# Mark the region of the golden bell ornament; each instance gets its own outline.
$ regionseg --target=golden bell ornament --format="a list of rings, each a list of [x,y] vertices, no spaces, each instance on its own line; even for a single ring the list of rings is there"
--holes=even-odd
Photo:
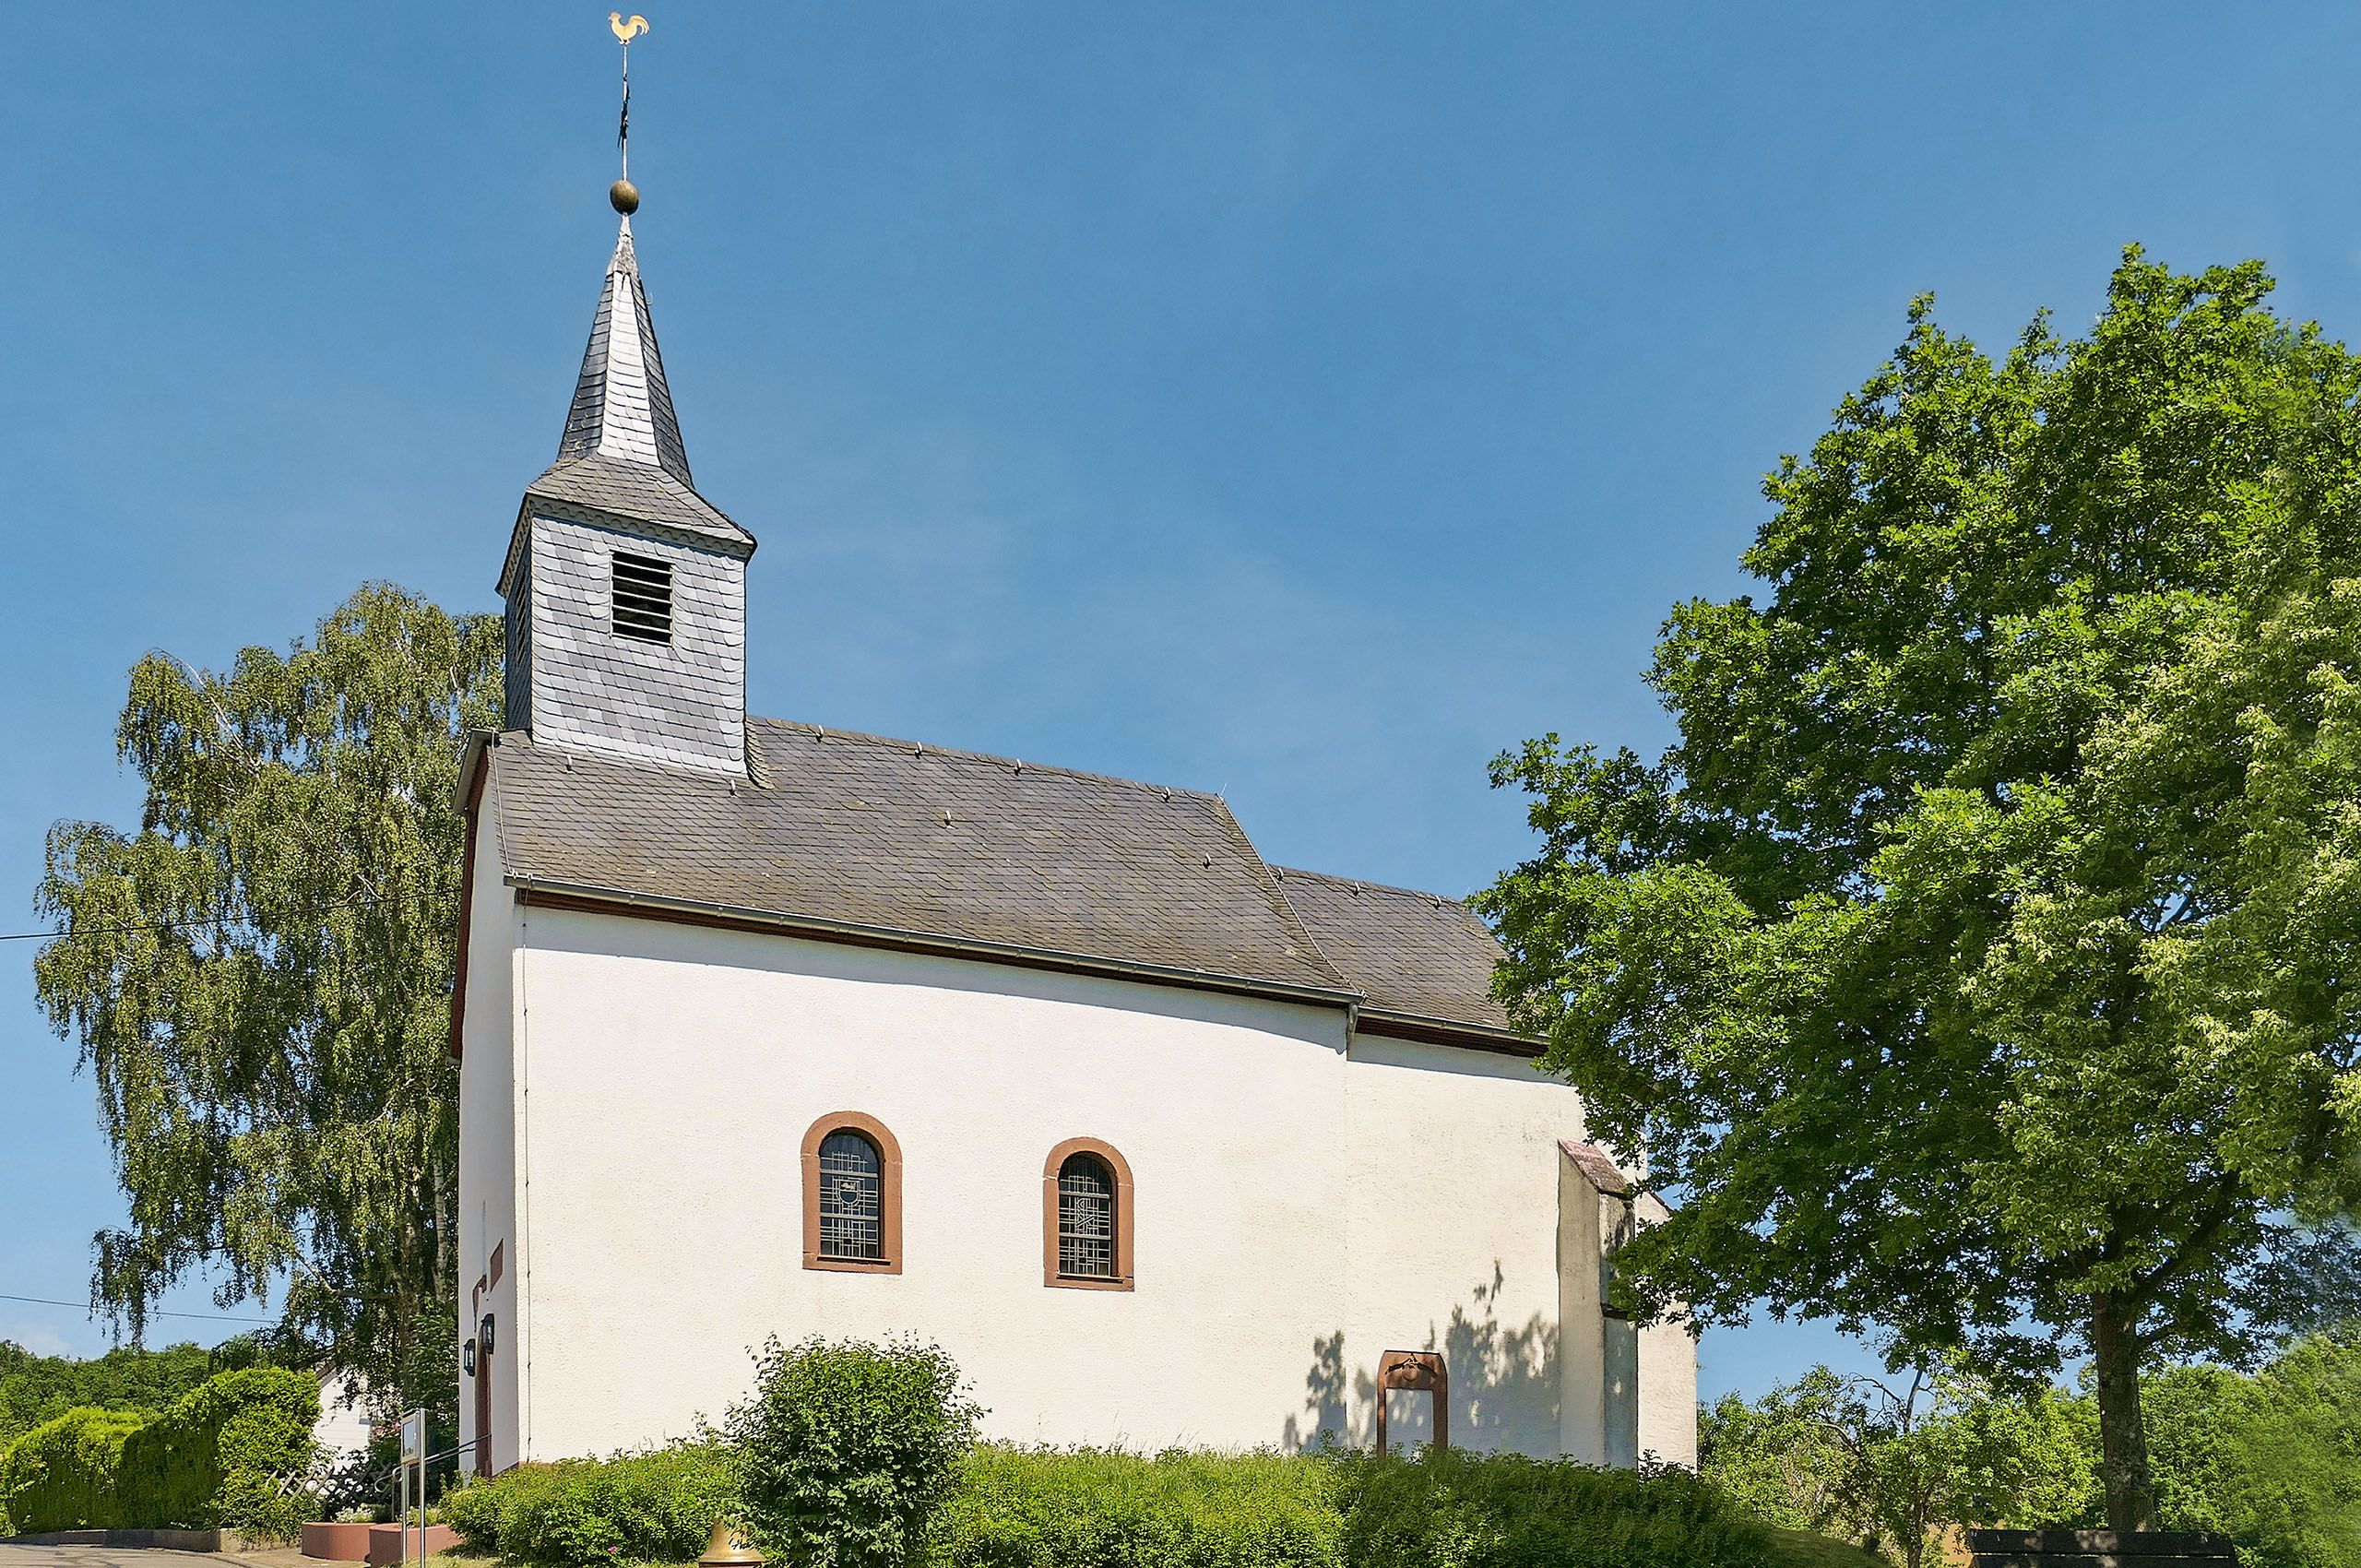
[[[701,1568],[759,1568],[766,1560],[752,1543],[737,1522],[726,1519],[717,1519],[706,1552],[698,1560]]]

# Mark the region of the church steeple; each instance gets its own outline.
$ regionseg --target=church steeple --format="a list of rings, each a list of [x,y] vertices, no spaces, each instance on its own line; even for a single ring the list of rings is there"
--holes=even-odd
[[[694,486],[635,258],[629,215],[623,218],[558,454],[559,466],[594,452],[620,459],[657,465],[685,485]]]
[[[630,220],[638,194],[625,180],[611,195],[623,219],[554,464],[527,489],[498,587],[507,604],[506,727],[531,731],[535,742],[672,766],[744,773],[745,565],[756,544],[752,535],[705,500],[694,486],[634,249]]]

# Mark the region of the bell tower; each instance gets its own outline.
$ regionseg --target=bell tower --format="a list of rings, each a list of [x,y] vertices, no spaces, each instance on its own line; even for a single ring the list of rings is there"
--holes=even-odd
[[[631,220],[639,195],[625,179],[611,194],[623,220],[555,463],[526,490],[498,586],[505,603],[507,729],[530,731],[536,743],[682,767],[744,774],[745,573],[756,540],[695,491],[635,255]]]

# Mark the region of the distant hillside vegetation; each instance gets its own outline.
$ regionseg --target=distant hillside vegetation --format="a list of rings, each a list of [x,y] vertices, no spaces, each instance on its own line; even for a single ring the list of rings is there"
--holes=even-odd
[[[37,1355],[13,1341],[0,1340],[0,1449],[4,1449],[24,1432],[76,1406],[154,1412],[168,1408],[215,1373],[273,1360],[255,1342],[241,1337],[211,1349],[189,1342],[153,1350],[136,1347],[119,1348],[90,1360]]]

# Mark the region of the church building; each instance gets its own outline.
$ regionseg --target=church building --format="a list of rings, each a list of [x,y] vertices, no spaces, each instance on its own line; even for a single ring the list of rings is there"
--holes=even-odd
[[[1695,1344],[1679,1324],[1637,1330],[1602,1290],[1615,1244],[1664,1211],[1585,1132],[1583,1104],[1487,994],[1498,947],[1483,924],[1452,898],[1267,863],[1219,796],[745,712],[750,532],[695,489],[624,216],[554,464],[526,490],[500,570],[507,644],[505,731],[469,737],[458,785],[469,830],[451,1049],[461,1060],[461,1434],[485,1472],[679,1437],[747,1392],[765,1338],[916,1336],[943,1345],[970,1381],[990,1438],[1137,1449],[1429,1442],[1629,1465],[1644,1453],[1695,1463]]]

